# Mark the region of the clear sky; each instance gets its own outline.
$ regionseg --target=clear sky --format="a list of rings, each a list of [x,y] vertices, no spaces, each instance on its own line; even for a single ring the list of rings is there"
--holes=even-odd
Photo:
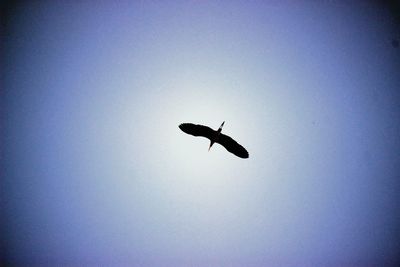
[[[367,3],[363,1],[290,1],[29,1],[9,7],[3,18],[1,69],[1,259],[10,265],[71,266],[289,266],[396,266],[400,261],[400,171],[400,74],[399,21],[390,5]],[[231,135],[249,151],[251,157],[245,160],[234,156],[216,143],[208,153],[209,140],[185,135],[177,126],[182,122],[202,123],[215,129],[225,120],[223,133]]]

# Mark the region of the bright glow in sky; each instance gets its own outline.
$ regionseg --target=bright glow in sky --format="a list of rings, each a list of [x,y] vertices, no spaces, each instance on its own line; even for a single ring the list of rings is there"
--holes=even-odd
[[[398,22],[387,5],[322,1],[315,3],[212,1],[179,1],[167,3],[163,1],[60,3],[34,1],[9,7],[2,36],[5,52],[2,56],[1,119],[1,167],[2,261],[10,265],[199,266],[393,266],[399,265],[400,117],[400,50],[392,45],[392,40],[399,38]],[[250,158],[245,160],[236,157],[217,144],[208,152],[209,140],[185,135],[177,126],[184,122],[200,123],[216,129],[226,121],[223,131],[241,143],[250,152]]]

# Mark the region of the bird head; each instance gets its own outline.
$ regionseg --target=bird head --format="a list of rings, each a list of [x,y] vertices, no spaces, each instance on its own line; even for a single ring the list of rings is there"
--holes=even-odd
[[[219,132],[223,131],[222,130],[223,125],[224,126],[225,121],[223,121],[223,122],[219,128],[218,131]]]

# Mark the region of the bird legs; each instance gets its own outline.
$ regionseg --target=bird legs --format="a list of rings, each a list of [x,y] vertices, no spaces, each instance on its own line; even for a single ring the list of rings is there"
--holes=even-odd
[[[211,148],[214,143],[215,142],[211,141],[209,146],[208,150],[209,152]]]

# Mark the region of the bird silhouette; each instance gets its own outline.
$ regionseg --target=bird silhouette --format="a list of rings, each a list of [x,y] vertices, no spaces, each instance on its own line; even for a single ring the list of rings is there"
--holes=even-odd
[[[224,126],[225,120],[221,125],[217,131],[215,131],[209,127],[203,125],[188,123],[183,123],[178,126],[184,132],[191,135],[196,136],[200,136],[208,138],[210,140],[209,151],[214,143],[218,143],[224,147],[228,151],[241,158],[248,158],[249,154],[246,149],[230,137],[221,133],[223,125]]]

